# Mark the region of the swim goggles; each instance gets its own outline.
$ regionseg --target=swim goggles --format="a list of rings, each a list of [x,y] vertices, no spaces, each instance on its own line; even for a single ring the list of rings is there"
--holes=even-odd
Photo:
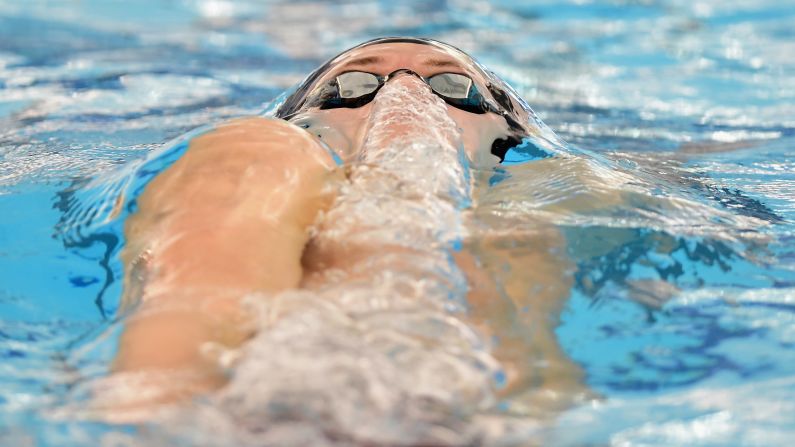
[[[340,74],[323,86],[310,105],[321,109],[344,108],[357,108],[370,103],[380,89],[388,80],[401,73],[413,75],[424,81],[436,95],[452,106],[471,113],[480,114],[492,112],[502,115],[505,113],[487,101],[479,92],[472,79],[467,75],[456,73],[439,73],[426,78],[409,69],[399,69],[385,76],[380,76],[372,73],[360,71],[349,71]]]

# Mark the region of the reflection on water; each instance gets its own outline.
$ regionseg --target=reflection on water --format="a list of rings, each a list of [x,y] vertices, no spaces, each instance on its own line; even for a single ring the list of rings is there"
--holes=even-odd
[[[510,155],[517,164],[474,175],[492,186],[473,193],[480,206],[471,223],[471,234],[526,261],[500,278],[506,282],[546,276],[532,257],[535,236],[553,228],[565,245],[566,271],[571,280],[555,343],[577,364],[600,403],[571,409],[541,426],[526,419],[501,432],[490,413],[455,434],[521,446],[533,438],[559,445],[604,444],[782,445],[792,437],[795,363],[793,322],[795,183],[793,84],[793,7],[785,2],[696,1],[606,2],[320,2],[138,1],[124,7],[91,0],[77,3],[7,2],[0,4],[0,344],[3,361],[0,389],[0,444],[92,444],[130,441],[132,435],[92,423],[77,423],[61,410],[76,405],[93,378],[105,376],[118,324],[112,321],[120,291],[120,221],[134,209],[118,208],[114,199],[124,188],[137,189],[185,148],[179,145],[130,176],[146,154],[187,130],[235,115],[260,112],[263,105],[337,51],[380,34],[425,35],[455,43],[504,76],[563,139],[585,149],[558,146],[550,135]],[[204,402],[195,410],[208,432],[234,432],[217,407]],[[202,442],[175,426],[152,427],[146,436],[194,444]],[[420,331],[448,328],[454,340],[478,343],[441,316],[440,324]],[[520,315],[521,308],[503,299],[490,319]],[[368,329],[340,334],[339,344],[351,347]],[[540,371],[539,353],[514,357]],[[486,371],[495,366],[486,357],[479,357]],[[462,439],[435,431],[436,439]],[[517,409],[508,402],[496,414]],[[371,326],[387,326],[391,321],[373,320]],[[384,389],[389,403],[401,400]],[[504,327],[522,328],[521,320]]]

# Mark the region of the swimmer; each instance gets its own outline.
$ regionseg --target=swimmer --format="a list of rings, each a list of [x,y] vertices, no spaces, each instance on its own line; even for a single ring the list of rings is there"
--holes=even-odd
[[[182,157],[152,180],[138,199],[138,209],[125,224],[126,245],[121,256],[125,266],[125,287],[122,308],[129,313],[113,366],[115,373],[137,372],[188,371],[190,379],[163,385],[162,393],[144,403],[173,402],[223,386],[228,378],[205,348],[209,343],[235,349],[254,335],[254,326],[243,299],[254,295],[265,300],[284,291],[320,287],[328,271],[344,271],[357,260],[401,252],[406,248],[322,243],[324,231],[331,232],[334,223],[324,223],[322,216],[332,213],[342,194],[340,185],[350,181],[345,168],[366,158],[363,149],[373,142],[371,121],[381,94],[390,88],[417,93],[396,99],[405,110],[421,110],[422,101],[436,101],[459,134],[448,137],[460,143],[470,166],[477,172],[488,172],[501,163],[507,151],[535,131],[526,107],[510,88],[460,50],[435,40],[383,37],[345,51],[314,71],[278,109],[274,118],[256,117],[232,120],[194,138]],[[552,225],[541,225],[531,231],[494,232],[467,239],[451,254],[467,280],[468,323],[490,338],[500,340],[493,349],[506,374],[503,395],[523,395],[518,413],[543,415],[566,407],[583,392],[580,370],[566,358],[555,341],[554,326],[571,284],[571,268],[565,255],[563,238]],[[395,118],[379,124],[394,140],[412,134],[404,122]],[[479,193],[473,192],[476,216]]]

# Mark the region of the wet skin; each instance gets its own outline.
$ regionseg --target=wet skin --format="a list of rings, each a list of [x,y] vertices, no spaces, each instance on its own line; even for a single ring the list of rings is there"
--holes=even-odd
[[[215,361],[202,352],[208,342],[236,348],[252,335],[253,327],[241,304],[245,295],[258,294],[264,299],[285,290],[307,286],[318,270],[344,263],[351,253],[323,253],[322,263],[311,250],[310,229],[320,213],[332,206],[339,182],[345,182],[343,170],[336,167],[324,144],[330,146],[344,160],[353,160],[361,148],[371,104],[351,109],[306,109],[287,121],[255,117],[230,121],[193,140],[184,156],[152,181],[139,198],[139,211],[126,222],[127,245],[122,254],[126,272],[124,306],[135,311],[129,316],[114,365],[115,372],[185,370],[194,372],[195,381],[170,387],[148,401],[127,403],[130,408],[172,401],[222,386],[225,380]],[[564,241],[552,225],[542,223],[531,231],[492,231],[476,234],[455,257],[469,281],[470,323],[499,341],[494,351],[507,373],[503,396],[516,398],[512,410],[520,414],[549,417],[583,395],[579,369],[564,356],[553,335],[557,317],[570,286],[570,267],[562,249]],[[370,45],[341,55],[317,86],[344,71],[353,69],[383,75],[404,67],[426,77],[441,72],[466,73],[478,84],[486,83],[481,73],[472,68],[466,56],[444,48],[405,42]],[[448,113],[462,130],[465,151],[476,167],[496,166],[498,159],[490,154],[490,143],[508,130],[505,120],[495,113],[475,114],[447,105]],[[479,87],[481,94],[493,101],[484,85]]]

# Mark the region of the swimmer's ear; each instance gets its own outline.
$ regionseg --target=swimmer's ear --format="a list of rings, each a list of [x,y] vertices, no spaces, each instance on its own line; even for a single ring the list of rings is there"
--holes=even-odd
[[[521,134],[525,137],[531,133],[526,124],[521,124],[526,119],[520,115],[525,115],[525,110],[521,105],[516,103],[509,93],[503,89],[495,86],[491,83],[487,83],[487,88],[497,103],[502,109],[502,115],[508,125],[510,130],[517,134]]]
[[[507,137],[494,140],[491,147],[491,153],[499,158],[499,162],[503,162],[506,154],[508,151],[510,149],[521,144],[521,139],[518,139],[514,136],[507,136]]]
[[[503,90],[494,86],[490,83],[486,86],[492,96],[497,102],[499,106],[512,115],[515,111],[514,106],[508,94]]]

